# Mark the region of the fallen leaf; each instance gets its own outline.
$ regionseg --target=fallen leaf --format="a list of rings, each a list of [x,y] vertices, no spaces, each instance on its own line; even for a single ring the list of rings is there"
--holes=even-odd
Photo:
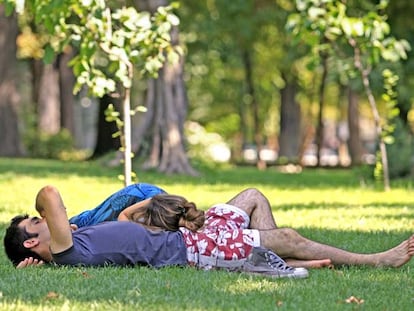
[[[354,296],[351,296],[344,301],[347,303],[363,304],[364,302],[364,300],[360,298],[358,298]]]
[[[85,278],[90,278],[91,277],[88,273],[84,272],[81,272],[82,276]]]
[[[48,299],[55,299],[59,297],[59,294],[55,292],[51,291],[52,292],[48,292],[45,298]]]

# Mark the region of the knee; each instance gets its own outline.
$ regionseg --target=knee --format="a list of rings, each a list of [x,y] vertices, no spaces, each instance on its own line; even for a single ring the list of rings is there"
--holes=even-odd
[[[252,188],[248,188],[243,191],[248,195],[252,197],[257,197],[257,198],[259,197],[264,198],[264,196],[262,192],[256,188],[250,187]]]

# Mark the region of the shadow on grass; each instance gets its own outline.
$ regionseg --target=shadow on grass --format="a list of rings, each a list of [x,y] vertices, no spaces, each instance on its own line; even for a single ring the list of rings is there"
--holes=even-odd
[[[370,207],[385,208],[390,211],[394,209],[401,209],[402,206],[407,206],[414,214],[414,197],[413,202],[407,203],[408,202],[400,203],[396,202],[392,203],[387,203],[382,201],[380,202],[376,202],[368,203],[366,202],[362,205],[348,204],[344,204],[344,202],[326,202],[328,203],[317,201],[311,201],[305,204],[294,204],[290,203],[286,204],[280,204],[273,208],[273,212],[282,211],[288,211],[293,209],[298,210],[316,210],[321,209],[321,210],[333,208],[338,209],[343,208],[346,213],[346,209],[357,208],[366,208]],[[396,216],[395,214],[392,216]],[[404,216],[407,217],[407,215]]]
[[[216,185],[221,184],[235,185],[246,184],[258,187],[262,185],[273,185],[276,187],[280,186],[286,189],[293,188],[317,188],[322,189],[336,187],[348,187],[355,188],[360,187],[359,179],[356,175],[355,171],[342,169],[337,170],[327,169],[307,169],[298,174],[288,174],[279,172],[275,167],[271,167],[264,171],[260,171],[253,167],[240,167],[228,169],[207,170],[201,171],[200,176],[194,177],[183,175],[167,175],[149,171],[142,171],[137,167],[133,167],[140,181],[153,183],[155,184],[160,183],[168,185],[183,183]],[[70,162],[65,162],[54,160],[0,158],[0,177],[7,178],[18,175],[38,177],[44,177],[56,175],[71,175],[110,178],[117,178],[118,175],[123,173],[123,167],[110,168],[100,165],[98,161]]]
[[[0,174],[20,175],[38,177],[46,177],[52,175],[76,175],[80,176],[115,177],[122,171],[118,168],[109,168],[98,165],[96,162],[90,162],[86,161],[82,162],[65,162],[54,160],[32,159],[26,159],[20,158],[16,159],[6,158],[0,158]]]

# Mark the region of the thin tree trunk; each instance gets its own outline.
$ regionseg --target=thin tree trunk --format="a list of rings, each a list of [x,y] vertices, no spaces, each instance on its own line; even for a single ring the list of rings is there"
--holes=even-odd
[[[375,124],[377,137],[379,138],[379,146],[381,157],[382,166],[383,174],[384,190],[386,191],[390,190],[389,174],[388,165],[388,161],[386,148],[384,140],[382,137],[382,132],[381,121],[379,113],[377,108],[375,99],[372,93],[369,80],[367,73],[363,70],[362,75],[363,84],[368,97],[368,101],[371,107],[373,113]]]
[[[389,173],[388,163],[387,152],[384,140],[382,136],[382,128],[380,115],[377,107],[374,95],[373,95],[369,79],[369,75],[372,69],[364,67],[361,58],[361,52],[354,40],[350,39],[349,43],[354,49],[354,61],[355,67],[359,70],[366,95],[367,95],[368,101],[372,111],[375,124],[377,138],[379,141],[379,147],[381,158],[383,176],[384,190],[386,191],[390,190],[390,186]]]
[[[322,53],[321,55],[322,71],[322,75],[320,84],[319,89],[319,109],[318,114],[316,139],[317,151],[317,155],[318,165],[322,164],[321,163],[321,151],[323,147],[324,137],[324,128],[323,115],[325,102],[324,97],[326,85],[326,81],[328,70],[327,57],[328,56]]]
[[[133,154],[132,156],[131,139],[131,88],[125,88],[125,93],[123,99],[123,117],[124,115],[123,121],[124,121],[122,130],[123,130],[121,145],[123,147],[124,161],[124,185],[129,186],[132,182],[132,160]],[[128,75],[131,82],[133,78],[133,66],[129,61],[125,61],[125,65],[127,66],[128,70]]]

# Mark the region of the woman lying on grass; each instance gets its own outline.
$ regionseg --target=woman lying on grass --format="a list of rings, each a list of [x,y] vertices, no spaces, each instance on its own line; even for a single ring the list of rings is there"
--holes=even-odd
[[[230,236],[229,230],[233,235],[235,229],[240,230],[255,229],[249,231],[253,233],[249,238],[255,240],[254,235],[258,234],[261,246],[272,250],[285,260],[292,267],[318,268],[333,265],[366,265],[376,267],[400,267],[409,261],[414,254],[414,235],[397,246],[386,251],[378,253],[366,254],[354,253],[307,239],[291,228],[278,228],[272,213],[269,202],[263,194],[256,189],[251,188],[243,191],[237,195],[226,204],[217,204],[206,212],[204,225],[199,229],[191,228],[188,224],[195,220],[201,212],[197,210],[195,204],[187,201],[184,197],[164,194],[160,194],[131,206],[120,213],[118,220],[124,220],[133,221],[149,228],[161,228],[165,230],[174,231],[180,230],[183,234],[187,247],[187,255],[190,262],[196,262],[198,258],[206,255],[216,257],[225,256],[219,248],[226,244],[226,238]],[[244,218],[244,225],[235,228],[231,221],[239,218]],[[202,223],[198,220],[197,227]]]

